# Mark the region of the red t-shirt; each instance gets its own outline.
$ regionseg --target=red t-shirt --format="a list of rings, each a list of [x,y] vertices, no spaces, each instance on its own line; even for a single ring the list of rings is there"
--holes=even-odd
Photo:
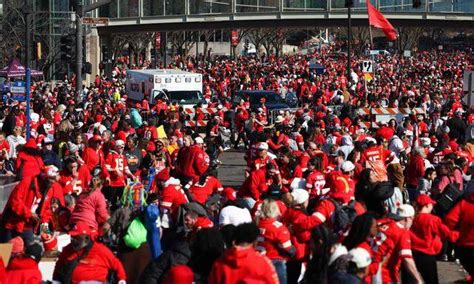
[[[189,190],[192,195],[194,199],[194,201],[204,204],[211,195],[215,193],[223,191],[223,187],[219,180],[212,176],[208,176],[205,181],[203,185],[198,182],[193,184]]]

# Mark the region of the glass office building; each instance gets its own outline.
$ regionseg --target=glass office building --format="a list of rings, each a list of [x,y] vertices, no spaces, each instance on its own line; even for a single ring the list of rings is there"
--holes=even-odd
[[[100,16],[125,18],[130,17],[148,17],[182,15],[215,14],[252,13],[287,12],[335,11],[344,9],[345,0],[118,0],[113,2],[110,6],[101,10]],[[425,12],[470,13],[474,13],[474,0],[427,0],[428,3],[422,0],[422,7],[415,9],[412,6],[412,0],[372,0],[372,3],[381,10],[385,12]],[[366,0],[354,0],[355,10],[364,10],[366,6]]]

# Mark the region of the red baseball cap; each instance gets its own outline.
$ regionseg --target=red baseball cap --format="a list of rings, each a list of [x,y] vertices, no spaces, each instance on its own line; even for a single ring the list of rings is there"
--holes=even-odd
[[[76,223],[75,225],[68,233],[71,237],[82,235],[87,235],[91,236],[94,232],[94,230],[89,227],[90,226],[82,222],[78,222],[80,223]]]
[[[235,201],[237,198],[235,189],[234,189],[230,187],[226,187],[222,192],[222,196],[228,200]]]
[[[430,204],[431,204],[435,205],[436,203],[429,195],[425,194],[420,194],[416,199],[416,203],[420,206],[424,206]]]

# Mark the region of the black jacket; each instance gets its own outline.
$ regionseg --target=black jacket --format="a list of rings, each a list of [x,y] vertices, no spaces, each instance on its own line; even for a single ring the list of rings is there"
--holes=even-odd
[[[142,274],[140,278],[140,282],[148,284],[155,283],[161,283],[166,272],[174,265],[187,264],[190,259],[191,255],[191,251],[188,244],[184,241],[178,241],[170,250],[166,251],[155,260],[150,263],[145,269]]]

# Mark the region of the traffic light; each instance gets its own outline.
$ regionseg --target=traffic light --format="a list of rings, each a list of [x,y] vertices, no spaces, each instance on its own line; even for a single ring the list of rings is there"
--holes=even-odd
[[[345,0],[345,8],[348,8],[353,7],[354,3],[353,4],[353,0]]]
[[[418,8],[422,5],[421,0],[413,0],[413,8]]]
[[[73,43],[74,43],[73,39],[69,36],[62,36],[60,40],[61,59],[65,61],[69,61],[72,59],[73,47]]]
[[[109,58],[109,51],[107,46],[105,45],[103,46],[102,47],[102,57],[103,55],[102,60],[104,62],[108,62]]]

